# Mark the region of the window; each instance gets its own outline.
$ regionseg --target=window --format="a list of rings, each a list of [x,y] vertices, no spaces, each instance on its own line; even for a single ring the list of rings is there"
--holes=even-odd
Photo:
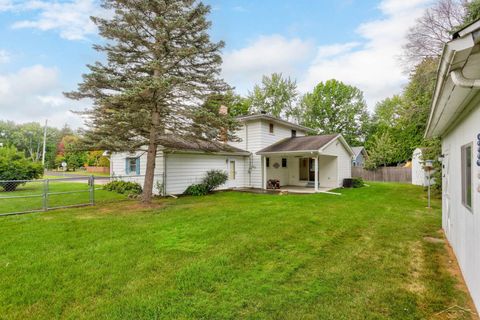
[[[135,174],[139,175],[140,173],[140,158],[126,158],[126,174]]]
[[[291,137],[296,137],[297,132],[295,131],[297,130],[291,130]]]
[[[235,180],[235,161],[230,161],[229,174],[229,180]]]
[[[282,158],[282,168],[286,168],[287,166],[287,159],[286,158]]]
[[[269,167],[270,165],[270,158],[267,157],[266,160],[266,167]]]
[[[462,147],[461,152],[461,168],[462,174],[461,178],[462,184],[462,201],[463,205],[469,209],[473,208],[472,207],[472,145],[470,144]]]
[[[274,133],[274,125],[275,124],[271,123],[269,125],[269,131],[270,133]]]

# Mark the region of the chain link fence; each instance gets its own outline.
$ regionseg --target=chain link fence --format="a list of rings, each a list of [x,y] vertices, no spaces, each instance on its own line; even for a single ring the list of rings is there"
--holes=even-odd
[[[0,215],[7,215],[28,213],[63,208],[91,205],[95,205],[95,177],[92,176],[88,177],[78,177],[51,179],[27,180],[0,180]]]
[[[143,186],[145,175],[124,175],[126,176],[98,177],[90,176],[64,177],[60,176],[52,179],[26,180],[0,180],[0,216],[20,214],[52,210],[55,209],[95,205],[97,196],[104,200],[115,200],[122,199],[122,195],[117,194],[103,190],[103,185],[111,181],[117,180],[135,182]],[[153,191],[154,195],[164,195],[163,175],[155,175]]]

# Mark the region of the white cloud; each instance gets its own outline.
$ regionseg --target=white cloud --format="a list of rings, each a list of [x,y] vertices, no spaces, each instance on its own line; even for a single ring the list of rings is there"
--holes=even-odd
[[[305,41],[297,38],[289,39],[279,35],[274,35],[270,36],[261,36],[244,48],[227,52],[223,55],[223,75],[227,82],[234,85],[240,93],[244,93],[253,87],[253,84],[259,81],[263,75],[275,72],[281,72],[287,75],[298,76],[299,66],[307,61],[313,56],[314,50],[314,44],[310,41]]]
[[[100,8],[96,0],[75,0],[67,2],[58,2],[33,0],[31,1],[19,2],[14,5],[5,3],[5,10],[20,11],[30,11],[36,13],[35,18],[28,20],[23,20],[15,22],[12,27],[17,29],[22,28],[31,28],[43,31],[48,31],[53,30],[58,32],[62,38],[70,40],[80,40],[85,39],[89,35],[97,33],[97,29],[94,23],[90,20],[90,16],[106,16],[106,11]],[[2,7],[0,1],[0,8]]]
[[[0,120],[14,120],[15,122],[42,121],[47,118],[52,125],[61,126],[66,123],[76,127],[82,125],[82,119],[77,115],[73,114],[70,110],[82,110],[84,104],[66,99],[62,94],[62,87],[59,78],[59,71],[55,68],[50,68],[40,65],[36,65],[21,69],[16,72],[4,75],[0,75]]]
[[[308,69],[305,76],[299,83],[299,88],[303,91],[310,91],[319,82],[334,78],[358,87],[364,91],[367,102],[371,109],[379,101],[401,91],[402,86],[406,83],[407,78],[402,69],[398,58],[401,53],[402,46],[405,42],[405,35],[409,28],[414,24],[416,19],[423,13],[424,7],[431,0],[414,0],[410,1],[398,0],[384,0],[379,6],[384,18],[361,24],[356,31],[364,41],[360,43],[341,43],[319,47],[317,56]]]
[[[14,6],[12,1],[8,0],[0,0],[0,12],[3,11],[11,10],[13,7]]]
[[[0,49],[0,64],[9,62],[11,57],[9,53],[5,50]]]

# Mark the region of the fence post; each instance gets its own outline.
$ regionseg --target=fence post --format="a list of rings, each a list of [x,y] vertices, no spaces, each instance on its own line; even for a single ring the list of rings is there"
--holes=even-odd
[[[93,175],[92,175],[89,180],[90,190],[90,205],[95,205],[95,194],[94,196],[95,191],[95,187],[94,182],[95,184],[95,179]]]
[[[48,201],[49,183],[49,179],[45,179],[43,185],[43,211],[47,211],[48,209]]]

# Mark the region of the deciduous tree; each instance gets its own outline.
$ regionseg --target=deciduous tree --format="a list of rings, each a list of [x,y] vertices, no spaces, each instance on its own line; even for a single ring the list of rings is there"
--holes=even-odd
[[[362,143],[365,137],[369,120],[366,104],[361,90],[353,86],[348,85],[334,79],[318,84],[311,93],[307,93],[302,97],[299,109],[296,114],[301,124],[317,130],[321,134],[326,134],[341,133],[350,145],[357,145]]]

